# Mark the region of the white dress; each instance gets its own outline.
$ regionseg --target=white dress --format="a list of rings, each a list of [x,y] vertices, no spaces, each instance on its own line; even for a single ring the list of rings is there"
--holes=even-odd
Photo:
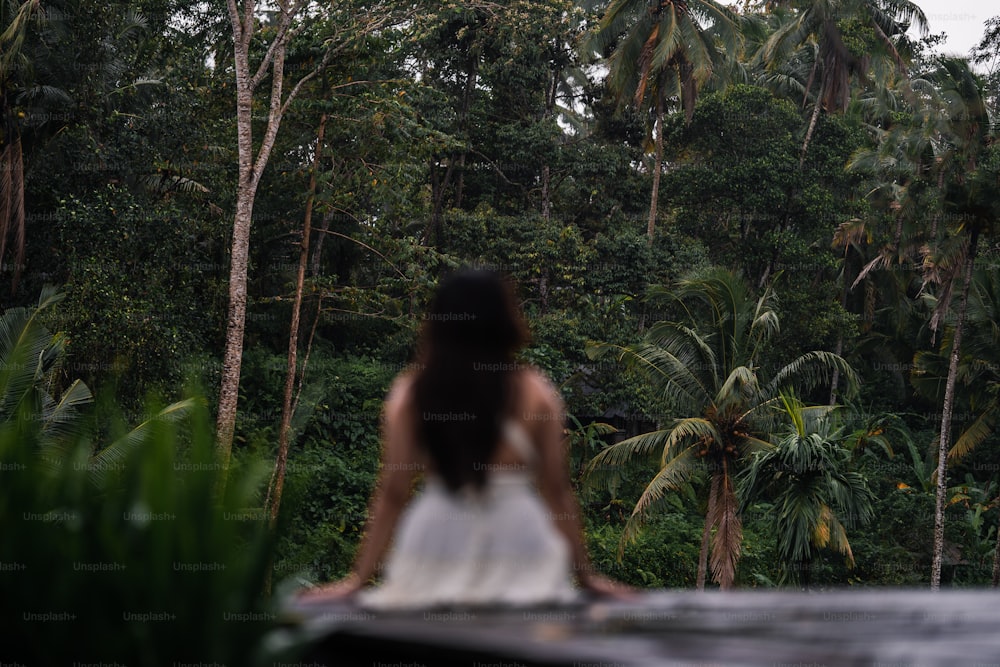
[[[506,437],[528,464],[515,470],[488,470],[486,486],[480,495],[469,489],[452,494],[438,477],[429,474],[424,486],[401,515],[386,563],[382,583],[358,593],[359,605],[374,609],[410,609],[447,606],[490,605],[524,606],[575,601],[580,593],[572,583],[570,549],[564,536],[555,528],[550,511],[533,486],[535,453],[524,429],[512,421],[504,427]]]

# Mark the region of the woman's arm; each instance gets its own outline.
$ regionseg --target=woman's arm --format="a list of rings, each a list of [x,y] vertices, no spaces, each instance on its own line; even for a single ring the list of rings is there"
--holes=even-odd
[[[410,378],[402,376],[395,381],[384,403],[382,422],[382,434],[383,448],[381,465],[361,541],[350,574],[339,581],[307,591],[307,595],[338,597],[352,593],[364,586],[374,575],[390,544],[398,519],[410,496],[416,474],[424,469],[423,463],[418,459],[413,430],[413,418],[409,396]]]
[[[382,464],[365,529],[352,572],[363,582],[367,582],[375,573],[378,565],[387,550],[400,515],[410,498],[414,477],[425,467],[418,460],[415,443],[413,417],[409,396],[409,378],[396,384],[386,400],[383,415],[383,449]]]
[[[528,393],[534,400],[523,417],[537,444],[539,453],[538,485],[540,493],[548,506],[554,525],[565,537],[570,547],[574,573],[581,587],[599,593],[619,593],[628,589],[624,585],[606,578],[595,570],[591,565],[586,547],[582,523],[581,510],[570,482],[567,442],[564,430],[565,418],[565,409],[561,398],[550,382],[539,373],[530,373],[527,380],[532,389]]]

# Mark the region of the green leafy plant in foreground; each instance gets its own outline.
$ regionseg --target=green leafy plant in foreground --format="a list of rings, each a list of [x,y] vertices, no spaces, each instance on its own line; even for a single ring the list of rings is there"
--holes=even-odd
[[[279,638],[278,597],[265,593],[277,529],[269,525],[260,506],[267,471],[249,460],[236,463],[226,472],[217,461],[208,412],[202,400],[188,399],[162,409],[151,405],[138,427],[110,437],[111,445],[102,447],[86,429],[80,411],[67,407],[65,397],[89,395],[77,386],[54,397],[44,390],[61,354],[61,337],[48,333],[30,310],[13,309],[0,317],[0,521],[4,537],[0,542],[0,621],[5,629],[0,651],[5,662],[30,665],[59,665],[97,663],[158,666],[181,663],[252,665],[288,659],[295,649]],[[43,297],[40,308],[53,303]]]
[[[74,446],[54,452],[40,447],[38,422],[26,413],[0,427],[0,519],[6,535],[0,546],[5,656],[24,664],[61,664],[105,662],[134,665],[158,665],[187,662],[251,665],[265,662],[267,637],[278,625],[276,601],[264,593],[274,536],[259,506],[263,471],[250,463],[229,470],[223,497],[216,497],[222,470],[215,458],[207,412],[197,403],[183,431],[173,419],[149,420],[138,437],[142,440],[100,477],[94,475],[90,443],[82,437]]]

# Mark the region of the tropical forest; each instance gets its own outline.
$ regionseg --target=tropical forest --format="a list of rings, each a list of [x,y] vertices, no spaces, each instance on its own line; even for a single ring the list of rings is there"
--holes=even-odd
[[[913,0],[379,0],[243,0],[0,0],[0,583],[1,656],[26,664],[272,664],[281,651],[274,608],[295,591],[347,575],[364,530],[380,460],[382,403],[394,378],[411,367],[425,309],[442,277],[463,266],[496,270],[512,280],[532,335],[518,362],[543,370],[562,396],[572,482],[594,568],[639,589],[986,588],[1000,581],[1000,236],[1000,15],[983,21],[969,53],[945,54],[945,30]]]

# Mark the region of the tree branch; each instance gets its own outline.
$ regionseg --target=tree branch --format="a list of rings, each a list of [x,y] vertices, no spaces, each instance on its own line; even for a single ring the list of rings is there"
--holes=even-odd
[[[297,31],[289,31],[293,18],[301,8],[301,1],[296,1],[287,9],[283,7],[281,16],[276,34],[251,81],[251,89],[256,89],[266,75],[269,68],[279,47],[286,47]]]

